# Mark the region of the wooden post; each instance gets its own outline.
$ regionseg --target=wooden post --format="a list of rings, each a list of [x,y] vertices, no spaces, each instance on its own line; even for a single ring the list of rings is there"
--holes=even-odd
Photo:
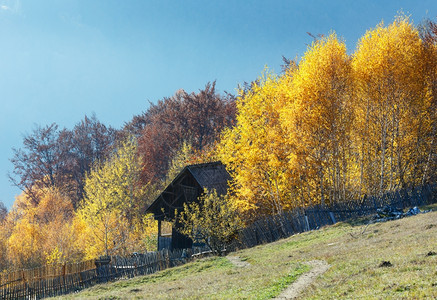
[[[161,229],[161,220],[158,220],[158,233],[157,240],[158,238],[157,245],[157,249],[158,251],[161,250],[160,247]]]
[[[334,215],[333,212],[329,212],[330,217],[334,225],[336,222],[336,220]]]
[[[308,221],[308,217],[305,213],[304,217],[305,223],[305,231],[310,231],[309,220]]]

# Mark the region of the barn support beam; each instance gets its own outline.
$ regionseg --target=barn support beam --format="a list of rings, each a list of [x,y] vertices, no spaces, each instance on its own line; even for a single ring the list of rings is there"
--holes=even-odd
[[[161,220],[158,220],[158,233],[157,240],[158,238],[157,244],[157,248],[159,252],[160,249],[160,245],[161,229]]]

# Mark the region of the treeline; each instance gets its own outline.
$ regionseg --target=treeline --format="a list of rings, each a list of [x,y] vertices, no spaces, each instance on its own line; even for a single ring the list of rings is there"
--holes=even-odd
[[[222,129],[232,124],[235,118],[235,101],[233,95],[216,93],[215,83],[209,83],[197,93],[190,94],[180,89],[175,95],[150,105],[146,112],[136,116],[121,129],[117,130],[101,123],[95,115],[86,117],[71,129],[61,128],[56,124],[36,127],[31,133],[24,136],[22,149],[14,149],[14,155],[11,159],[14,169],[9,175],[11,182],[23,191],[16,199],[12,210],[8,213],[4,205],[0,202],[0,270],[8,268],[28,268],[47,263],[79,261],[105,255],[126,255],[131,253],[155,250],[157,229],[153,218],[144,215],[144,211],[171,177],[187,164],[209,160],[209,151],[215,144]]]
[[[354,53],[348,54],[344,43],[334,33],[316,40],[299,61],[288,61],[283,73],[276,75],[266,71],[259,79],[244,87],[236,98],[229,94],[217,94],[214,82],[197,93],[189,94],[182,90],[149,106],[148,111],[136,116],[121,129],[116,130],[99,122],[95,116],[87,117],[71,129],[61,129],[55,124],[36,128],[24,138],[22,148],[13,151],[11,181],[23,190],[9,213],[0,204],[0,269],[30,267],[49,262],[77,261],[102,255],[124,254],[155,249],[156,225],[149,216],[144,216],[144,210],[172,178],[187,164],[219,160],[225,163],[233,178],[228,198],[243,220],[250,222],[264,215],[273,215],[301,206],[359,200],[406,187],[437,182],[436,132],[437,125],[437,25],[429,20],[417,29],[407,17],[400,16],[387,26],[380,24],[361,38]]]

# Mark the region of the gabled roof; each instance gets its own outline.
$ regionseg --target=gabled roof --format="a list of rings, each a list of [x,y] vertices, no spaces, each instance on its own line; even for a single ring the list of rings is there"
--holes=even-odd
[[[219,195],[226,194],[228,186],[228,182],[231,178],[224,165],[220,162],[215,162],[211,163],[207,163],[188,166],[184,168],[191,173],[201,187],[204,189],[212,190],[215,189]]]
[[[215,189],[219,195],[226,194],[228,187],[228,182],[231,178],[224,165],[220,162],[210,162],[212,163],[207,163],[191,165],[186,166],[172,181],[161,193],[147,209],[146,212],[155,214],[155,218],[164,216],[162,215],[172,216],[175,209],[180,209],[183,207],[183,203],[194,201],[205,189],[211,190]]]

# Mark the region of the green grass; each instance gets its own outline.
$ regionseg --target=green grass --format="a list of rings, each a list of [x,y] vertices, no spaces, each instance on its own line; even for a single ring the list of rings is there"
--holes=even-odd
[[[310,285],[302,294],[302,299],[430,299],[437,298],[437,255],[432,255],[437,249],[437,211],[390,222],[366,225],[366,219],[359,222],[340,223],[314,231],[296,235],[277,242],[232,253],[252,265],[240,269],[234,266],[224,257],[216,257],[201,259],[185,265],[146,276],[96,286],[73,295],[67,295],[61,299],[268,299],[276,296],[292,282],[310,268],[303,262],[318,259],[325,260],[331,265],[330,269]],[[386,260],[393,265],[388,267],[379,266]],[[436,204],[430,208],[437,209]]]

